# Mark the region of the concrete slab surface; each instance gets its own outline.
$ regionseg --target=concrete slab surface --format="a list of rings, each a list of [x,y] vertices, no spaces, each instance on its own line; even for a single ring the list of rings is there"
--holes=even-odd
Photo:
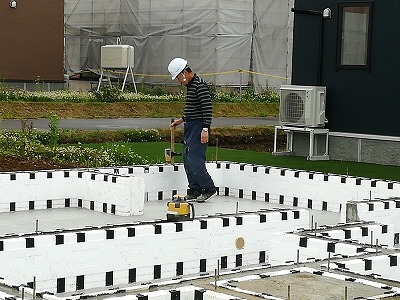
[[[103,226],[109,224],[123,224],[132,222],[143,221],[166,220],[167,204],[169,200],[145,201],[144,214],[140,216],[118,216],[110,214],[88,210],[83,208],[55,208],[43,210],[19,211],[5,213],[1,213],[0,224],[0,235],[32,233],[37,229],[40,231],[53,231],[57,229],[72,229],[83,228],[86,226]],[[252,212],[264,209],[272,209],[293,208],[288,206],[259,201],[243,199],[225,196],[216,196],[206,203],[194,203],[195,211],[195,216],[199,217],[208,215],[212,216],[218,214],[232,214],[243,211]],[[334,225],[338,223],[340,219],[340,215],[336,213],[324,211],[310,210],[310,221],[313,217],[315,222],[320,225]]]
[[[182,286],[191,285],[229,295],[241,299],[256,300],[261,298],[266,299],[334,300],[349,299],[382,299],[377,297],[382,296],[386,291],[384,287],[388,285],[400,287],[399,283],[371,279],[372,284],[349,281],[342,279],[345,277],[354,277],[354,274],[345,274],[336,270],[328,272],[332,276],[323,276],[309,272],[292,272],[299,266],[283,266],[271,268],[267,265],[254,268],[224,271],[217,277],[212,274],[203,274],[189,278],[184,278],[177,282],[153,282],[149,285],[143,284],[136,286],[129,285],[116,287],[113,289],[125,289],[124,293],[114,294],[100,289],[90,290],[85,290],[85,299],[100,299],[117,298],[125,296],[165,289],[170,290]],[[144,221],[165,220],[168,200],[146,201],[143,216],[118,216],[89,210],[81,208],[61,208],[40,210],[9,212],[0,214],[0,235],[32,233],[36,230],[43,231],[52,231],[58,229],[76,229],[88,226],[96,226],[126,224],[131,222]],[[282,209],[293,208],[293,207],[253,200],[242,199],[224,196],[215,196],[208,203],[194,203],[197,217],[211,216],[217,214],[234,214],[238,212],[252,212],[261,210]],[[339,214],[325,211],[309,210],[311,218],[320,225],[336,225],[340,220]],[[309,262],[306,267],[320,270],[324,262]],[[21,292],[1,286],[1,290],[20,297]],[[63,297],[73,297],[74,292],[57,295]],[[273,276],[265,275],[271,272],[278,273]],[[396,296],[387,299],[395,300],[400,298]],[[31,299],[31,295],[25,295],[25,299]],[[279,271],[286,272],[278,275]],[[339,274],[342,278],[338,278]]]

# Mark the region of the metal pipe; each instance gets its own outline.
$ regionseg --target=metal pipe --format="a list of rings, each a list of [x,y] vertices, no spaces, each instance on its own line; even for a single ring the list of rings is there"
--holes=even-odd
[[[330,269],[330,264],[331,256],[331,252],[328,252],[328,267],[327,265],[328,272]]]
[[[36,299],[36,276],[34,276],[33,279],[33,296],[32,294],[33,299]]]
[[[314,231],[315,237],[317,234],[317,222],[315,222]]]
[[[320,11],[309,10],[301,9],[292,8],[291,11],[295,13],[309,14],[314,15],[321,15],[322,17],[322,12]]]
[[[319,33],[318,50],[319,48],[318,55],[318,69],[317,71],[318,85],[322,85],[322,66],[323,58],[322,60],[323,48],[323,37],[324,25],[322,12],[319,19]]]
[[[215,161],[218,162],[218,145],[219,147],[218,143],[219,145],[218,141],[219,143],[219,138],[216,138],[216,148],[215,157]]]
[[[256,29],[258,24],[256,16],[256,4],[255,0],[253,0],[252,6],[253,14],[253,26],[251,35],[250,54],[249,71],[250,69],[250,79],[251,87],[253,90],[254,92],[254,73],[253,75],[254,67],[254,46]]]
[[[217,269],[215,269],[214,276],[214,289],[217,289]]]
[[[243,72],[241,68],[238,69],[240,75],[240,79],[239,92],[239,98],[241,101],[242,91],[242,78]]]
[[[314,217],[312,214],[311,219],[311,230],[313,230],[314,221]]]

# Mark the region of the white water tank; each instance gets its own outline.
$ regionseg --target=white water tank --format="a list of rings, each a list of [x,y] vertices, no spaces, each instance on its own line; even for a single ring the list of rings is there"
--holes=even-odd
[[[129,45],[106,45],[101,47],[101,67],[107,69],[125,69],[129,67],[134,67],[134,47]]]

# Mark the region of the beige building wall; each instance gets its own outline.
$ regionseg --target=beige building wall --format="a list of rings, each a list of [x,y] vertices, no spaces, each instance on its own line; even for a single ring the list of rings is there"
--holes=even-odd
[[[52,82],[60,82],[64,81],[63,73],[63,51],[64,47],[63,43],[64,27],[64,2],[61,0],[37,0],[33,1],[23,0],[15,0],[16,4],[16,8],[10,7],[10,1],[2,1],[0,4],[0,28],[2,28],[0,35],[1,39],[0,48],[0,81],[29,81]]]

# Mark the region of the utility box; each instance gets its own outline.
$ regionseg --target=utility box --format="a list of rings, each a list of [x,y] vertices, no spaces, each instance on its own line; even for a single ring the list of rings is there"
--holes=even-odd
[[[108,69],[125,69],[129,67],[133,68],[134,64],[134,47],[129,45],[106,45],[101,47],[101,68]]]

